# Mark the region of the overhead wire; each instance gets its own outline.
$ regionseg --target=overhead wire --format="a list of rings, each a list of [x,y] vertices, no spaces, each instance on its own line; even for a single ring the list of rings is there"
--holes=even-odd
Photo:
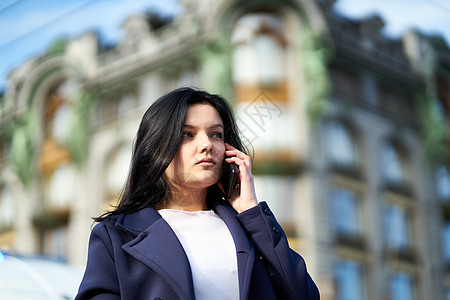
[[[439,0],[432,0],[430,1],[437,5],[441,7],[441,8],[445,8],[445,9],[450,11],[450,1],[447,1],[447,3],[443,3],[443,1]]]
[[[4,13],[4,11],[5,11],[12,7],[12,6],[16,6],[15,5],[19,3],[17,2],[23,2],[19,0],[15,0],[15,1],[1,8],[0,9],[0,14]]]
[[[88,4],[92,4],[90,3],[97,0],[88,0],[70,10],[65,12],[50,20],[44,23],[39,25],[28,31],[2,44],[0,44],[0,50],[6,46],[38,30],[46,26],[67,16],[75,11],[80,9],[80,8],[84,7]]]

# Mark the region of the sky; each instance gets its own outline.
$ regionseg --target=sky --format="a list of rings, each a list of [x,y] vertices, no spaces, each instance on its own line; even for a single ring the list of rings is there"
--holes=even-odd
[[[450,46],[450,0],[337,0],[334,6],[335,11],[352,19],[360,19],[371,15],[375,13],[381,16],[385,22],[384,33],[388,36],[394,38],[398,38],[410,28],[414,28],[423,33],[432,35],[435,34],[440,34],[445,37],[448,45]]]
[[[113,44],[120,40],[122,34],[121,25],[128,15],[151,10],[167,15],[178,14],[181,10],[177,0],[57,0],[0,0],[0,95],[7,86],[7,75],[30,58],[38,56],[46,51],[52,42],[61,37],[74,38],[88,31],[94,31],[98,33],[103,43]],[[334,6],[336,12],[348,18],[357,20],[376,13],[385,21],[384,34],[392,38],[398,38],[409,28],[414,28],[425,34],[442,34],[450,46],[450,0],[337,0]]]

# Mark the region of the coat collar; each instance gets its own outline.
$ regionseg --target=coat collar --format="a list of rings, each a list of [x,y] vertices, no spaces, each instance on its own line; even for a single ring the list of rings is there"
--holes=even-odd
[[[119,217],[116,223],[117,227],[132,234],[135,238],[122,246],[122,249],[138,260],[142,262],[156,272],[169,284],[180,299],[195,299],[192,275],[188,259],[180,243],[175,234],[168,224],[164,221],[154,208],[146,208],[136,213]]]
[[[154,270],[167,280],[181,299],[194,299],[194,292],[192,275],[188,259],[181,244],[173,231],[167,223],[155,209],[150,207],[141,210],[133,214],[121,216],[117,219],[116,226],[121,229],[132,234],[135,238],[122,246],[125,251]],[[250,285],[251,274],[255,257],[255,253],[251,242],[239,221],[236,217],[236,213],[227,202],[223,201],[212,202],[212,207],[219,215],[223,219],[230,231],[234,240],[237,252],[238,271],[240,295],[240,299],[247,299]]]

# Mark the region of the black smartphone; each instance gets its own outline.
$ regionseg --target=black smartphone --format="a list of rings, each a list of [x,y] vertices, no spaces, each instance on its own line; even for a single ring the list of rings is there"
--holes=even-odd
[[[233,190],[237,187],[238,181],[239,168],[236,164],[232,163],[228,163],[224,161],[223,160],[221,181],[224,189],[226,199],[230,199],[231,198],[231,194]]]

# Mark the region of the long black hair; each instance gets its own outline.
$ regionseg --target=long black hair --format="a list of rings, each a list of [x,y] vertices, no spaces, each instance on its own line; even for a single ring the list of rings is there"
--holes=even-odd
[[[208,104],[215,108],[221,117],[224,127],[224,141],[246,154],[248,151],[241,141],[232,111],[226,100],[220,96],[203,91],[184,87],[165,94],[154,102],[145,113],[141,121],[134,143],[129,174],[118,204],[115,209],[95,218],[95,221],[101,221],[109,216],[127,214],[136,212],[146,207],[153,207],[159,204],[167,195],[169,187],[163,175],[176,153],[181,143],[183,126],[187,110],[189,105],[200,103]]]

